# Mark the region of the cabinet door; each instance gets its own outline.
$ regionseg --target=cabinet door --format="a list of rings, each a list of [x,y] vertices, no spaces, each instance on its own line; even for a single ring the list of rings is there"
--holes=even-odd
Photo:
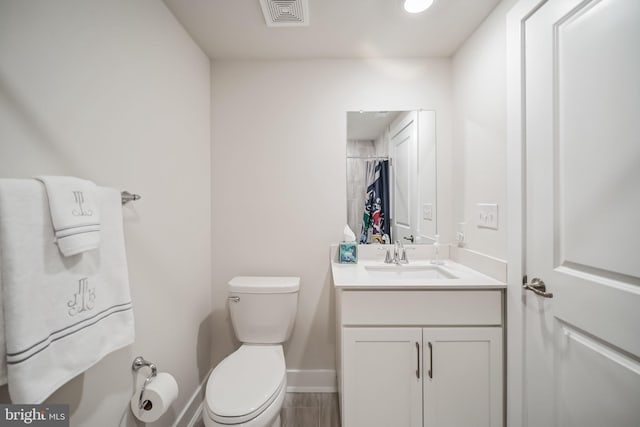
[[[503,423],[503,402],[502,329],[498,327],[459,327],[455,328],[423,328],[424,368],[424,427],[501,427]]]
[[[343,328],[343,409],[343,427],[422,427],[422,378],[419,353],[419,347],[422,340],[422,328]]]

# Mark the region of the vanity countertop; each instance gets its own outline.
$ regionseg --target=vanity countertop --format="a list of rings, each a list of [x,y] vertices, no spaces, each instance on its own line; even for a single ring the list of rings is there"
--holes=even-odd
[[[414,289],[444,290],[481,289],[506,289],[506,284],[453,261],[446,259],[443,265],[433,265],[430,260],[416,260],[403,265],[385,264],[381,260],[364,259],[355,264],[341,264],[335,261],[331,263],[334,286],[341,289],[357,289],[361,290],[370,289]]]

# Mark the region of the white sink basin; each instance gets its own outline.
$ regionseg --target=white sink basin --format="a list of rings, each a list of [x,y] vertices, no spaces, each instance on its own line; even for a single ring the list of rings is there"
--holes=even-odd
[[[370,264],[364,266],[365,270],[371,275],[381,279],[386,278],[390,279],[399,278],[407,278],[431,280],[434,279],[458,279],[458,277],[445,269],[444,267],[436,265],[414,264]]]

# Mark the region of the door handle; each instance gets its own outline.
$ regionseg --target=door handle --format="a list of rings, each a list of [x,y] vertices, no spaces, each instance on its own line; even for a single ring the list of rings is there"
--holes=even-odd
[[[412,243],[414,243],[415,238],[414,237],[412,234],[408,237],[404,236],[403,235],[403,239],[410,241]]]
[[[523,289],[529,290],[533,292],[537,295],[541,296],[545,298],[553,298],[553,293],[546,291],[546,285],[541,279],[537,278],[532,279],[531,283],[528,283],[527,276],[523,276]]]

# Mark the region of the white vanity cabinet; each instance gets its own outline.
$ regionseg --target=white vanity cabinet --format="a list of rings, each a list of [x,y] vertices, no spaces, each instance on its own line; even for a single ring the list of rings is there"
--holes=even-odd
[[[343,427],[501,427],[503,423],[503,297],[501,289],[457,290],[442,289],[398,290],[382,290],[337,288],[338,348],[338,365]]]
[[[499,427],[503,425],[503,400],[502,327],[472,327],[438,328],[423,328],[423,336],[424,362],[423,396],[424,426],[452,426]]]
[[[422,426],[422,380],[416,378],[418,353],[416,345],[422,341],[422,331],[418,328],[373,328],[349,327],[343,329],[343,374],[342,397],[342,426],[396,426],[417,427]]]

